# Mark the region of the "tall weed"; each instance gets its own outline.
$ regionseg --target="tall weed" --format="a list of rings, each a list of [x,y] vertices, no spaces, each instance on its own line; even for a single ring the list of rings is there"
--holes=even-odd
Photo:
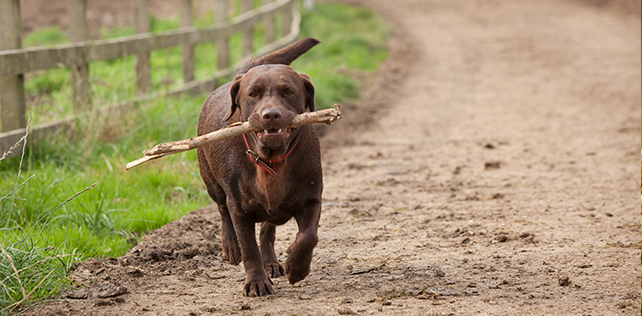
[[[43,233],[48,224],[52,213],[86,191],[92,188],[95,184],[79,192],[42,215],[35,221],[27,222],[18,208],[14,209],[15,201],[19,199],[18,192],[33,176],[20,183],[20,176],[26,145],[28,131],[23,138],[0,157],[0,163],[6,158],[8,153],[22,145],[22,153],[18,170],[16,186],[0,200],[10,201],[9,207],[3,204],[3,212],[5,224],[0,230],[2,238],[0,245],[0,274],[2,278],[0,284],[0,311],[4,314],[9,313],[26,302],[36,300],[56,294],[68,285],[66,276],[72,264],[78,256],[74,250],[68,252],[66,248],[66,241],[56,243],[52,243]],[[15,210],[18,215],[13,215]],[[58,246],[48,246],[53,244]]]

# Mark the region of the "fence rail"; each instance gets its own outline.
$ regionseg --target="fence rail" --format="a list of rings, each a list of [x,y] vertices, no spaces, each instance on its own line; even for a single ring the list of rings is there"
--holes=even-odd
[[[287,45],[295,40],[299,32],[300,16],[294,7],[294,0],[264,0],[264,5],[258,8],[251,9],[252,0],[243,0],[243,13],[228,21],[226,14],[229,8],[229,0],[218,0],[216,9],[217,20],[215,25],[203,28],[191,27],[191,0],[181,0],[181,28],[157,33],[149,33],[149,28],[136,27],[136,31],[144,30],[143,33],[113,39],[90,41],[85,40],[53,47],[20,48],[20,39],[0,47],[5,50],[0,52],[0,83],[5,82],[10,83],[0,87],[0,106],[2,110],[2,133],[0,133],[0,154],[7,150],[25,134],[25,112],[23,78],[25,72],[57,68],[63,66],[71,68],[75,102],[81,105],[77,107],[80,111],[90,102],[88,68],[92,62],[115,59],[133,55],[137,55],[137,86],[140,97],[125,103],[129,104],[161,96],[199,90],[213,90],[217,79],[233,74],[251,58],[252,54],[262,55]],[[150,51],[181,45],[183,52],[183,70],[185,85],[172,91],[161,93],[151,93],[149,58]],[[201,43],[216,43],[218,58],[218,70],[211,77],[194,81],[194,67],[193,46]],[[243,59],[233,66],[229,66],[229,37],[236,33],[244,33]],[[266,21],[266,40],[270,43],[254,52],[252,45],[253,26],[262,21]],[[18,20],[19,26],[19,10],[12,10],[11,4],[19,8],[19,0],[0,0],[0,21],[7,12],[12,13],[12,17],[5,19],[2,26],[6,26]],[[74,117],[60,121],[39,125],[31,128],[37,139],[73,122]],[[146,0],[134,0],[136,24],[143,24],[145,14],[149,25],[149,9]],[[86,20],[83,16],[87,0],[72,0],[69,5],[79,4],[74,10],[70,8],[71,18],[76,18],[86,25]],[[277,15],[281,15],[283,23],[283,36],[276,41],[274,21]],[[87,37],[86,32],[75,31],[75,35],[69,36],[73,40]],[[0,40],[2,46],[2,39],[10,39],[6,34]],[[5,6],[11,11],[3,11]]]

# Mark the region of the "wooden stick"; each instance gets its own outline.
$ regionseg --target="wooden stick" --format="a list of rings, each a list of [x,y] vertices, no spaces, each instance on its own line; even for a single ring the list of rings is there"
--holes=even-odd
[[[172,154],[190,150],[214,142],[247,133],[261,131],[262,129],[251,126],[248,121],[243,123],[237,123],[216,131],[203,135],[182,140],[159,144],[152,148],[144,151],[144,157],[138,159],[128,163],[125,168],[127,170],[144,163]],[[307,112],[297,115],[292,122],[286,128],[295,128],[303,125],[315,123],[325,123],[329,125],[342,117],[339,104],[335,104],[333,109],[329,109],[312,112]]]

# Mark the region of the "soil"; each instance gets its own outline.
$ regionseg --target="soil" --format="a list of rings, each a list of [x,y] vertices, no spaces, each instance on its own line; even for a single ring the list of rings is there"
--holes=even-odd
[[[30,309],[25,315],[201,315],[224,314],[253,315],[529,315],[640,315],[640,218],[638,212],[641,83],[641,30],[639,1],[538,1],[366,0],[346,2],[378,10],[392,26],[391,56],[366,84],[358,107],[344,107],[346,118],[325,130],[322,139],[325,186],[319,243],[315,250],[310,276],[293,286],[284,278],[273,279],[276,295],[254,298],[241,296],[244,280],[243,267],[226,264],[221,258],[219,213],[210,205],[146,235],[139,244],[121,258],[93,259],[74,267],[73,278],[86,287],[65,293],[60,299]],[[277,230],[276,250],[282,261],[296,233],[296,224],[291,221]],[[637,11],[628,12],[623,4],[631,3]]]

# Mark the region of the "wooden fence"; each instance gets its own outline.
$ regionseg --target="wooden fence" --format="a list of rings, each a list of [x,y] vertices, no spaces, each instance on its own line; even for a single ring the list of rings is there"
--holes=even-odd
[[[230,0],[217,0],[215,11],[215,24],[209,27],[199,28],[192,26],[192,0],[180,0],[181,28],[169,31],[150,33],[149,0],[133,0],[135,35],[105,40],[88,41],[86,10],[87,0],[69,0],[69,37],[72,43],[53,47],[40,47],[21,49],[21,29],[19,0],[0,0],[0,100],[2,132],[0,136],[0,156],[23,137],[26,131],[24,85],[24,74],[32,71],[58,68],[62,65],[71,69],[74,106],[77,111],[85,110],[90,101],[89,65],[93,62],[120,58],[132,55],[136,56],[137,91],[139,96],[132,103],[165,95],[182,93],[188,91],[211,91],[215,88],[217,79],[231,75],[250,60],[253,54],[262,55],[285,46],[294,41],[299,33],[300,15],[294,7],[294,0],[263,0],[263,7],[252,8],[253,0],[241,0],[243,14],[228,20]],[[151,88],[150,52],[174,46],[182,46],[184,86],[166,93],[154,93]],[[194,46],[200,43],[216,43],[218,58],[217,70],[212,77],[201,80],[194,80]],[[243,59],[234,65],[230,65],[230,54],[229,37],[236,33],[243,33]],[[68,126],[74,118],[34,126],[31,130],[36,139],[45,136],[64,126]],[[261,21],[265,21],[266,45],[255,51],[252,45],[253,28]],[[281,15],[283,36],[276,40],[276,16]]]

